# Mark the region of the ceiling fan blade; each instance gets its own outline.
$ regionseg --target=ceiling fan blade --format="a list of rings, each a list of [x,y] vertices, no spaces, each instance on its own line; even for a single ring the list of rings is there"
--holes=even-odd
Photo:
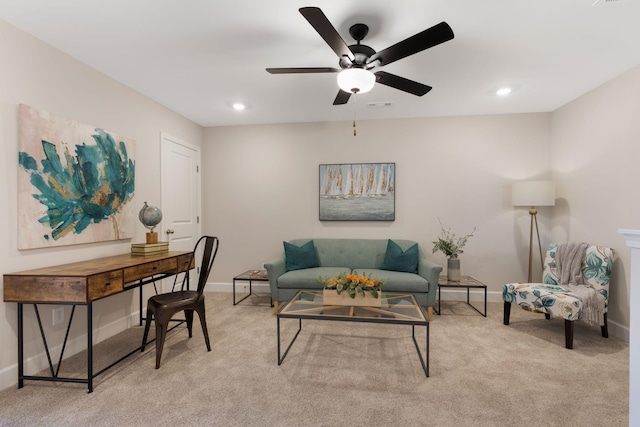
[[[351,95],[351,92],[347,92],[340,89],[333,103],[333,105],[342,105],[347,103]]]
[[[446,22],[442,22],[434,26],[376,53],[370,57],[367,63],[371,63],[378,59],[380,65],[386,65],[398,60],[445,42],[454,38],[453,32],[450,26]]]
[[[304,73],[333,73],[341,71],[335,68],[327,67],[298,67],[296,68],[266,68],[266,71],[272,74],[281,74]]]
[[[300,12],[338,56],[339,58],[348,57],[350,61],[355,61],[355,57],[347,45],[325,15],[320,8],[314,7],[304,7],[299,9]]]
[[[432,87],[407,79],[399,76],[382,71],[375,72],[376,82],[399,90],[413,94],[417,96],[422,96],[430,91]]]

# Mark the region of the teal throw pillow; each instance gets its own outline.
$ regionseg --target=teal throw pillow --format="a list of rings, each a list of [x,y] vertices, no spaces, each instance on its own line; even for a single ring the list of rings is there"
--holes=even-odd
[[[300,247],[284,241],[285,261],[285,266],[287,271],[318,267],[319,265],[313,241],[311,240]]]
[[[380,269],[385,270],[414,273],[418,272],[419,251],[417,243],[412,246],[405,251],[396,243],[389,239],[385,256],[385,257]]]

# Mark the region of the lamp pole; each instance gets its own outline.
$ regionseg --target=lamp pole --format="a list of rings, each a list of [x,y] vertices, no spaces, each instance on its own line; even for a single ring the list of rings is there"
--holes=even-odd
[[[542,271],[544,268],[544,260],[542,256],[542,251],[537,219],[537,208],[534,206],[532,206],[529,211],[531,217],[530,232],[529,256],[528,271],[528,283],[532,283],[532,260],[533,238],[533,228],[535,223],[536,234],[539,248],[541,267]]]

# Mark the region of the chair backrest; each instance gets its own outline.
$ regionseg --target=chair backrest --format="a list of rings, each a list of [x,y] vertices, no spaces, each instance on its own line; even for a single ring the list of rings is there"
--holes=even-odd
[[[608,247],[591,245],[587,247],[585,260],[582,265],[582,273],[585,283],[589,285],[600,293],[608,300],[609,294],[609,285],[612,266],[615,254],[614,250]],[[557,273],[556,260],[555,260],[558,243],[551,243],[548,248],[545,258],[543,277],[543,282],[546,284],[559,285],[559,277]]]
[[[209,275],[219,247],[219,240],[217,237],[204,235],[197,242],[192,253],[190,263],[191,263],[197,254],[202,244],[204,246],[198,281],[197,290],[198,294],[202,295]],[[185,290],[185,284],[188,279],[189,275],[185,273],[181,289]]]

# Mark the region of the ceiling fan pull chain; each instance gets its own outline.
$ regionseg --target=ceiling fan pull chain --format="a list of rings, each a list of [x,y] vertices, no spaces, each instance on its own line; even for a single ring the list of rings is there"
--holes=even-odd
[[[356,128],[356,118],[357,104],[357,100],[356,96],[354,96],[354,110],[353,129],[353,135],[354,137],[357,135]],[[355,93],[353,94],[355,95]]]

